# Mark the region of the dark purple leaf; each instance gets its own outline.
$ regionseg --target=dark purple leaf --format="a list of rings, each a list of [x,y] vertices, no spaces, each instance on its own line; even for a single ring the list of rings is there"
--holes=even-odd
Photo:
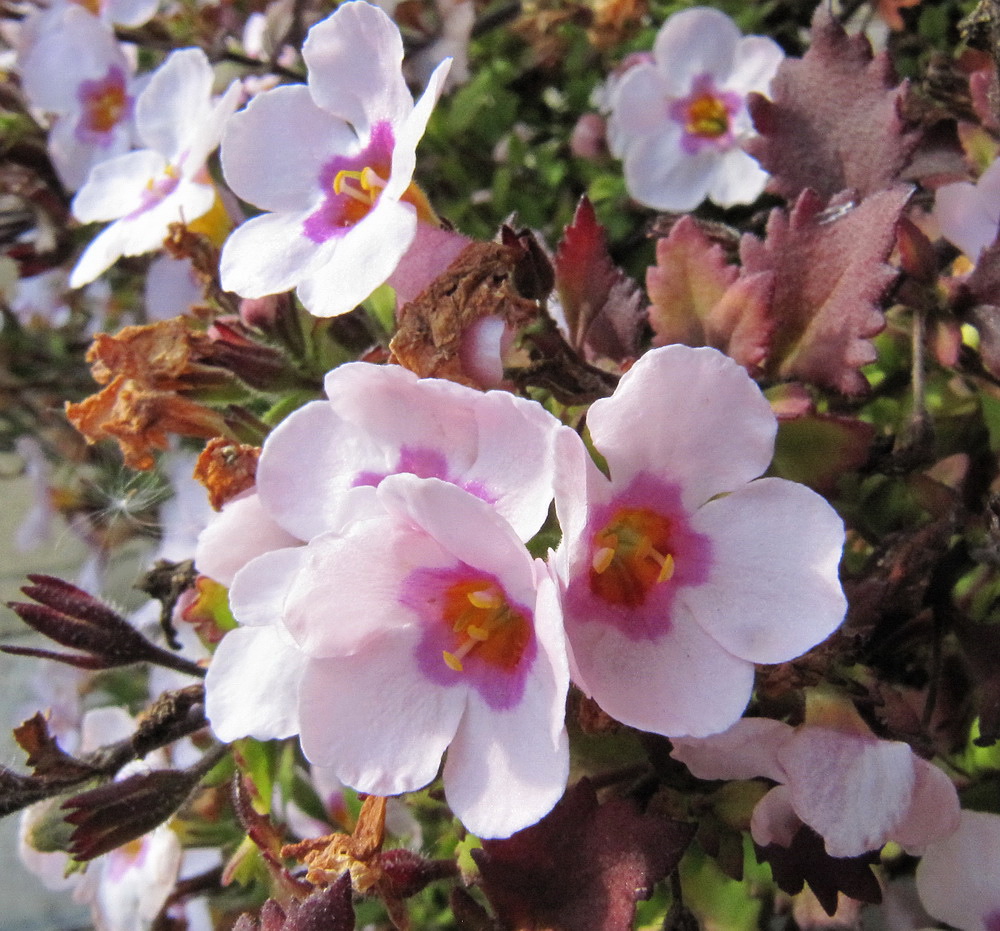
[[[775,329],[765,370],[771,378],[804,380],[849,394],[863,393],[869,386],[857,368],[877,358],[870,339],[885,326],[879,301],[898,273],[885,262],[895,246],[895,227],[912,189],[901,187],[874,194],[856,206],[845,195],[827,205],[812,191],[804,191],[789,214],[776,208],[770,215],[764,242],[747,233],[740,245],[744,276],[773,272],[774,289],[770,312]]]
[[[862,35],[848,36],[830,13],[826,4],[819,4],[814,15],[810,47],[802,59],[788,58],[781,64],[771,86],[772,100],[752,93],[747,103],[760,136],[747,142],[746,148],[772,176],[770,189],[791,201],[808,188],[827,198],[846,189],[856,190],[862,199],[897,184],[921,138],[920,130],[901,117],[901,107],[907,91],[906,81],[899,85],[887,54],[873,56],[867,39]]]
[[[598,223],[591,202],[584,196],[578,205],[571,224],[566,227],[554,261],[556,286],[569,332],[569,343],[592,359],[602,357],[618,361],[636,358],[639,350],[639,340],[644,312],[641,292],[637,284],[614,264],[607,247],[604,228]]]
[[[628,931],[632,928],[636,902],[650,897],[654,885],[675,869],[697,826],[650,813],[642,813],[628,800],[616,798],[599,805],[593,786],[585,779],[570,788],[551,813],[538,823],[504,840],[487,840],[473,855],[482,873],[482,888],[504,927],[529,931]]]
[[[879,852],[875,851],[849,858],[835,858],[826,853],[822,837],[806,825],[799,829],[790,847],[773,844],[763,847],[755,846],[758,861],[770,864],[775,883],[790,896],[802,891],[803,886],[806,882],[827,914],[832,916],[836,910],[839,891],[860,902],[881,903],[881,888],[878,879],[872,870],[872,865],[879,862]]]

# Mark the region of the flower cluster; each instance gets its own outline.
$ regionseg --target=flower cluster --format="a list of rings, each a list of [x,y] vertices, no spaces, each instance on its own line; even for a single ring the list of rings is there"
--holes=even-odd
[[[13,733],[25,765],[0,768],[0,814],[22,811],[20,858],[51,888],[72,889],[100,931],[298,931],[318,927],[628,930],[682,924],[746,928],[790,914],[797,926],[951,927],[996,931],[1000,807],[990,790],[1000,763],[998,489],[1000,485],[1000,127],[996,66],[987,49],[950,49],[964,0],[883,0],[807,10],[789,0],[740,5],[736,22],[713,6],[582,0],[537,5],[444,0],[268,0],[250,5],[146,0],[54,0],[0,16],[0,451],[32,501],[12,541],[22,551],[51,547],[74,580],[32,572],[10,607],[31,633],[0,646],[16,662],[66,672],[30,680],[48,712],[25,711]],[[116,590],[137,564],[146,604]]]
[[[328,402],[314,402],[291,414],[264,444],[253,496],[234,500],[201,539],[199,570],[231,585],[231,604],[240,627],[221,642],[207,677],[208,717],[220,738],[301,736],[305,755],[360,791],[385,795],[419,789],[434,777],[446,746],[445,787],[450,806],[472,832],[504,837],[538,820],[563,794],[568,762],[563,716],[570,666],[577,684],[618,720],[659,734],[698,736],[722,730],[740,717],[751,695],[754,663],[790,660],[826,637],[843,618],[844,600],[836,574],[844,538],[840,520],[819,495],[780,479],[754,481],[771,459],[776,418],[745,372],[714,350],[671,347],[649,352],[622,380],[613,397],[591,406],[590,433],[608,465],[610,480],[598,472],[578,436],[533,403],[363,363],[340,366],[325,379]],[[541,526],[554,495],[565,537],[550,566],[534,563],[524,545]],[[625,429],[641,405],[651,428],[642,438]]]

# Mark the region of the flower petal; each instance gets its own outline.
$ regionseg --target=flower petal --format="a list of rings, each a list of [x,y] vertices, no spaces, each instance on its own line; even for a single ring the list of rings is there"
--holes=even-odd
[[[577,684],[609,714],[624,724],[667,736],[706,736],[729,728],[743,713],[753,689],[754,665],[732,656],[701,630],[683,610],[677,610],[667,633],[655,641],[629,639],[613,626],[596,621],[571,623],[567,629]]]
[[[657,66],[668,82],[671,93],[675,96],[686,95],[694,78],[705,74],[722,81],[731,73],[741,33],[733,20],[720,11],[704,7],[696,7],[673,14],[660,30],[654,44],[654,56]]]
[[[644,62],[631,67],[614,87],[607,130],[610,149],[616,157],[622,158],[630,141],[637,136],[645,136],[661,132],[667,119],[667,110],[669,95],[664,77],[652,63]]]
[[[333,768],[339,780],[360,791],[381,795],[393,795],[422,788],[436,776],[444,750],[454,736],[465,706],[466,692],[460,688],[444,688],[429,681],[418,668],[415,657],[420,632],[412,629],[391,632],[354,655],[341,659],[311,660],[301,686],[302,747],[310,762]]]
[[[214,75],[207,57],[201,49],[189,48],[172,52],[160,67],[154,72],[136,103],[136,123],[139,136],[145,146],[175,161],[190,145],[190,138],[198,123],[208,118]]]
[[[629,192],[636,200],[655,209],[681,212],[693,210],[705,199],[719,154],[710,148],[695,154],[684,153],[681,148],[683,129],[678,123],[663,122],[661,131],[638,138],[625,147],[623,167]]]
[[[777,761],[777,751],[795,732],[790,726],[782,722],[766,718],[743,718],[726,731],[703,738],[674,738],[671,756],[685,764],[695,777],[708,780],[743,780],[765,777],[779,783],[785,781],[786,775]]]
[[[166,162],[161,154],[148,150],[138,150],[102,162],[93,169],[87,182],[73,199],[73,216],[85,223],[113,220],[133,212],[141,207],[143,194],[150,179],[160,176],[166,167]]]
[[[779,761],[788,775],[788,786],[793,805],[798,816],[824,838],[826,850],[833,857],[851,857],[879,848],[894,837],[894,831],[908,810],[916,783],[915,757],[908,745],[816,727],[801,728],[779,751]]]
[[[916,772],[916,783],[909,808],[903,819],[895,828],[892,839],[901,845],[909,854],[920,854],[930,844],[943,840],[959,828],[961,815],[957,792],[954,785],[944,772],[926,760],[916,758],[915,762]]]
[[[309,70],[309,88],[317,104],[331,114],[351,124],[363,138],[367,135],[370,127],[380,120],[389,120],[394,126],[405,118],[414,105],[401,71],[404,52],[399,29],[379,7],[359,0],[343,4],[330,16],[311,29],[301,52]]]
[[[778,44],[769,37],[752,35],[742,37],[735,48],[732,70],[723,82],[724,89],[736,91],[744,95],[752,91],[767,94],[772,80],[779,66],[785,58],[784,52]]]
[[[996,926],[996,918],[1000,913],[1000,816],[988,812],[963,811],[959,828],[956,832],[928,849],[917,868],[916,883],[921,902],[930,914],[951,926],[969,931],[985,931]]]
[[[229,594],[230,607],[234,616],[241,626],[267,626],[275,623],[282,617],[284,606],[296,574],[301,569],[307,558],[307,547],[295,546],[266,552],[249,562],[235,576]]]
[[[237,571],[255,558],[270,551],[292,546],[302,541],[285,531],[268,516],[255,492],[226,502],[219,514],[215,514],[199,536],[195,554],[195,561],[199,572],[208,576],[223,585],[230,586]]]
[[[332,251],[318,250],[297,289],[298,297],[311,313],[320,317],[328,317],[350,312],[390,277],[416,234],[417,214],[413,206],[382,196],[367,216],[344,234],[342,238],[329,240],[325,247],[336,246]],[[364,5],[362,0],[352,0],[351,5]]]
[[[299,732],[298,698],[300,682],[306,665],[306,657],[289,642],[277,625],[264,627],[238,628],[227,633],[217,647],[206,677],[206,714],[217,737],[226,743],[248,735],[261,740],[285,738]]]
[[[729,652],[754,663],[775,663],[790,660],[825,639],[842,622],[847,604],[837,574],[844,541],[843,521],[822,497],[801,485],[775,478],[762,479],[706,504],[691,517],[692,530],[711,538],[712,557],[708,564],[709,577],[703,584],[679,589],[677,596],[687,607],[699,624]]]
[[[770,177],[768,173],[762,169],[757,161],[740,149],[733,149],[719,156],[709,182],[707,194],[710,200],[717,205],[725,207],[751,203],[757,199],[763,191]]]
[[[735,489],[764,472],[771,460],[777,421],[761,391],[740,366],[714,349],[675,345],[654,349],[643,356],[623,377],[612,398],[595,401],[588,414],[588,424],[595,447],[606,458],[615,487],[625,486],[634,475],[646,471],[680,485],[684,509],[693,510],[715,495]]]
[[[796,813],[792,803],[791,793],[787,785],[779,785],[766,794],[756,805],[751,816],[751,834],[754,841],[761,846],[776,844],[789,848],[803,823]]]
[[[568,740],[564,723],[568,673],[558,602],[552,581],[542,576],[535,613],[535,630],[541,649],[528,678],[521,701],[516,707],[499,711],[490,708],[475,692],[470,693],[469,702],[448,753],[444,771],[445,792],[450,806],[469,831],[480,837],[505,837],[536,822],[549,812],[564,792],[569,772]]]
[[[233,115],[226,126],[221,153],[223,171],[227,182],[238,196],[267,211],[303,212],[313,210],[323,194],[318,185],[322,166],[335,154],[348,152],[357,147],[357,137],[348,125],[317,107],[305,85],[285,85],[255,96],[245,109]],[[264,161],[281,170],[265,170]]]
[[[304,234],[303,227],[308,211],[300,213],[280,213],[264,214],[245,222],[235,229],[224,244],[220,261],[220,274],[223,288],[253,299],[290,290],[301,281],[314,257],[317,245]]]

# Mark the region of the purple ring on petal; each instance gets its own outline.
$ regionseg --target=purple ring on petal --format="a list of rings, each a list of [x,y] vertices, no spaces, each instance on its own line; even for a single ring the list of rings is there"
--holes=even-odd
[[[695,155],[707,149],[725,152],[732,148],[735,143],[735,136],[732,129],[734,119],[744,105],[743,97],[735,92],[718,89],[711,74],[705,73],[694,77],[689,95],[671,101],[668,111],[669,116],[683,128],[680,145],[682,150],[689,155]]]

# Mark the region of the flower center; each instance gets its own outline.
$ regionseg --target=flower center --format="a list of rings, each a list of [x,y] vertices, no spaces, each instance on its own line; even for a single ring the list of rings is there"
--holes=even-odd
[[[603,528],[594,534],[590,570],[590,584],[593,592],[608,602],[629,607],[636,607],[643,604],[651,589],[673,578],[675,563],[671,545],[672,527],[670,520],[654,511],[643,508],[623,508],[618,510]]]
[[[450,626],[455,639],[455,648],[442,653],[445,664],[456,672],[463,672],[463,662],[471,653],[492,666],[508,671],[514,670],[519,663],[531,636],[531,626],[526,617],[508,603],[504,592],[496,583],[488,579],[471,579],[452,584],[444,593],[443,620]]]
[[[711,75],[703,74],[694,78],[688,96],[675,99],[669,105],[669,116],[683,127],[680,145],[685,153],[694,155],[707,148],[725,151],[734,144],[733,118],[739,113],[743,105],[743,98],[735,92],[723,90],[717,87]]]
[[[341,170],[335,175],[332,185],[334,194],[348,198],[342,204],[342,211],[340,219],[340,226],[352,226],[365,216],[376,203],[387,183],[374,168],[367,166],[359,170]]]
[[[77,136],[86,142],[99,144],[108,142],[108,135],[121,121],[129,116],[132,108],[132,100],[127,93],[125,75],[120,68],[112,66],[103,78],[81,81],[76,94],[82,106],[82,113],[77,128]]]
[[[689,133],[708,138],[717,138],[727,133],[729,129],[729,113],[724,102],[717,97],[710,94],[706,94],[689,101],[685,121],[685,130]]]

